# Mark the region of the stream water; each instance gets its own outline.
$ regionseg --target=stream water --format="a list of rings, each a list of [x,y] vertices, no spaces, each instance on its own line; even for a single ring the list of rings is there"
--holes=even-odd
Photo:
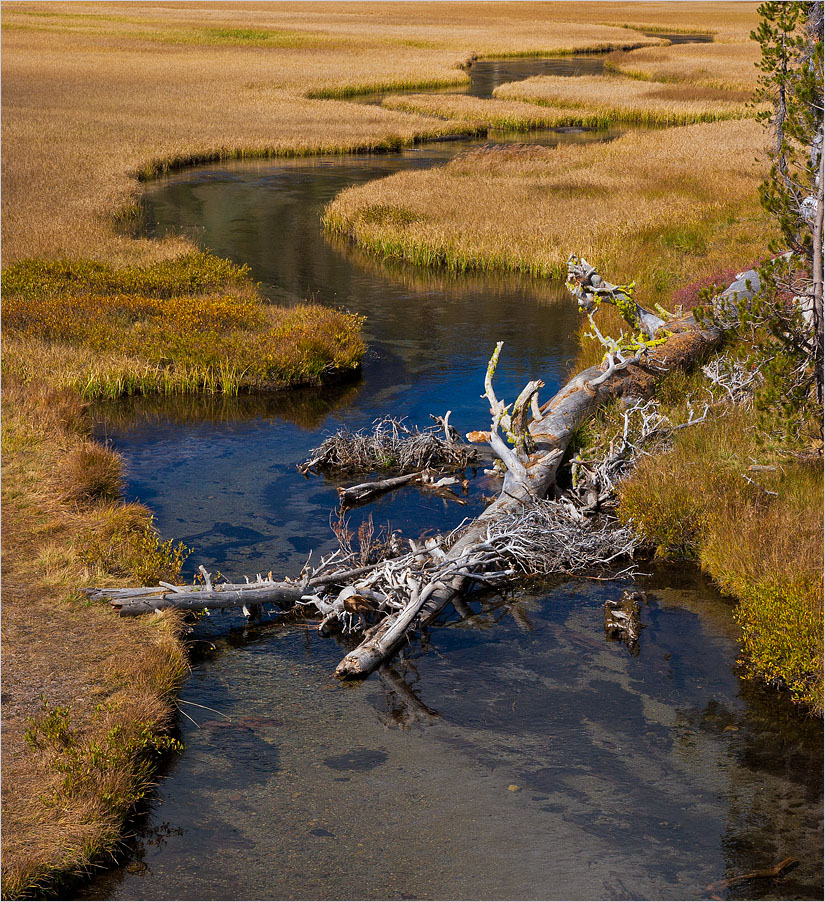
[[[471,619],[452,617],[411,644],[389,669],[361,683],[340,685],[330,675],[346,649],[305,625],[248,624],[237,614],[215,614],[193,631],[193,671],[181,694],[179,729],[187,750],[170,764],[135,839],[131,861],[97,878],[84,897],[99,899],[447,898],[558,899],[710,898],[709,883],[795,857],[800,862],[780,880],[751,881],[717,894],[727,898],[813,899],[822,897],[822,724],[798,717],[780,697],[738,679],[732,605],[692,570],[659,568],[637,582],[648,595],[639,656],[604,638],[601,605],[627,584],[575,580],[473,603]],[[98,408],[98,431],[127,459],[128,495],[151,506],[159,529],[197,549],[190,562],[237,576],[263,571],[296,574],[310,551],[335,547],[328,517],[337,500],[333,481],[298,476],[295,466],[338,425],[360,428],[386,413],[423,425],[450,407],[458,430],[484,427],[489,415],[480,395],[486,363],[496,340],[506,342],[496,382],[499,396],[511,397],[539,373],[550,395],[559,385],[575,352],[576,313],[560,285],[517,276],[451,276],[381,263],[321,234],[319,210],[343,188],[407,169],[438,165],[473,143],[458,140],[386,155],[237,164],[187,171],[155,185],[146,198],[155,234],[181,230],[222,256],[248,263],[274,302],[293,303],[308,297],[366,314],[369,351],[360,376],[345,384],[263,398],[132,401]],[[401,490],[350,516],[354,528],[368,515],[409,535],[449,528],[480,511],[495,487],[476,478],[463,505],[412,489]],[[517,60],[476,69],[489,79],[480,96],[502,82],[569,61]],[[618,131],[520,133],[517,141],[610,141]]]

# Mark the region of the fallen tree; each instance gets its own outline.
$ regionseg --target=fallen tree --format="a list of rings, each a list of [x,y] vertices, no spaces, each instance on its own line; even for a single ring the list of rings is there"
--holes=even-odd
[[[538,402],[542,381],[530,381],[511,405],[506,404],[495,395],[493,383],[502,343],[497,344],[485,375],[485,393],[491,412],[490,430],[467,434],[469,443],[486,443],[503,465],[503,480],[499,496],[477,517],[447,535],[409,543],[409,552],[387,540],[373,560],[362,548],[360,560],[345,546],[313,565],[310,559],[296,580],[258,576],[254,582],[214,585],[210,574],[201,567],[202,585],[129,589],[88,589],[92,598],[107,598],[122,616],[173,607],[195,610],[240,606],[248,616],[255,616],[264,604],[313,609],[320,615],[320,632],[362,633],[362,642],[337,665],[338,678],[364,677],[392,655],[413,629],[431,623],[445,607],[475,587],[501,587],[533,574],[572,573],[611,564],[632,554],[635,542],[630,532],[595,515],[619,472],[631,463],[636,446],[628,433],[629,416],[637,413],[642,423],[641,441],[660,426],[644,401],[663,374],[689,365],[721,339],[721,329],[698,324],[691,316],[669,317],[648,312],[633,299],[633,287],[609,284],[585,261],[572,255],[568,263],[568,287],[590,320],[595,338],[606,348],[602,363],[580,372],[543,405]],[[458,464],[472,459],[446,418],[439,419],[445,438],[436,438],[433,431],[399,430],[394,420],[382,420],[378,444],[361,434],[331,437],[301,469],[306,473],[331,464],[349,470],[361,454],[373,468],[391,446],[393,455],[417,470],[435,463]],[[582,479],[566,496],[558,492],[555,478],[576,429],[605,402],[625,398],[625,428],[614,452],[604,462],[575,461]],[[603,337],[592,316],[600,303],[614,303],[637,334],[616,339]],[[720,309],[737,303],[738,298],[752,296],[759,286],[758,274],[749,270],[715,300]]]

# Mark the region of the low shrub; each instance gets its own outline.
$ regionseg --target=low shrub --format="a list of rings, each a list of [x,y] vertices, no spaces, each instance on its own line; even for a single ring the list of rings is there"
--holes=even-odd
[[[155,585],[162,579],[173,583],[179,578],[182,566],[190,550],[181,542],[174,544],[173,540],[162,541],[154,527],[152,516],[146,508],[137,504],[121,504],[102,508],[96,518],[90,522],[77,544],[78,555],[92,575],[128,578],[141,585]]]

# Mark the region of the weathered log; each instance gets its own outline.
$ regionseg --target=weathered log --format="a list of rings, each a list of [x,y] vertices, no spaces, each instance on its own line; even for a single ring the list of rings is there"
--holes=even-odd
[[[411,473],[363,483],[348,487],[338,487],[338,493],[341,506],[347,508],[362,504],[377,496],[408,485],[419,485],[437,492],[444,497],[453,496],[449,499],[462,503],[462,500],[448,491],[440,491],[450,485],[458,483],[459,479],[433,471],[429,468]]]
[[[349,487],[338,487],[338,494],[342,505],[348,507],[363,503],[369,499],[397,488],[402,487],[421,479],[429,471],[423,470],[408,474],[364,483]]]
[[[282,581],[259,577],[255,582],[212,584],[210,574],[206,575],[207,585],[173,585],[163,582],[157,587],[127,588],[90,587],[83,590],[92,600],[106,600],[122,617],[150,613],[172,607],[187,610],[242,608],[268,603],[291,605],[299,603],[313,590],[342,585],[375,569],[377,564],[342,570],[335,569],[307,579],[303,583],[286,580]]]
[[[123,616],[128,616],[154,612],[173,607],[186,610],[218,609],[258,605],[266,603],[293,604],[301,600],[306,591],[300,584],[274,581],[261,584],[226,584],[215,587],[210,591],[202,586],[176,586],[165,592],[161,589],[141,590],[114,590],[102,588],[95,588],[84,590],[94,600],[106,599],[110,600],[112,608]]]
[[[493,420],[490,432],[484,436],[508,467],[500,495],[465,531],[448,553],[447,561],[463,558],[483,541],[488,523],[546,496],[554,484],[559,466],[576,429],[606,401],[627,395],[635,398],[649,395],[662,374],[689,364],[719,342],[723,333],[716,327],[702,327],[691,315],[667,322],[668,338],[662,343],[636,353],[633,358],[609,359],[576,375],[548,402],[536,411],[537,404],[532,403],[534,418],[527,428],[528,440],[519,442],[519,435],[510,435],[517,449],[507,448],[497,431],[506,415],[504,405],[499,402],[492,389],[492,379],[501,345],[497,346],[488,368],[485,386]],[[430,624],[449,603],[467,587],[469,577],[459,572],[453,578],[434,587],[428,601],[421,607],[420,625]],[[380,660],[376,644],[371,637],[345,657],[336,670],[336,677],[345,678],[365,676]],[[738,297],[753,295],[759,288],[758,274],[752,271],[740,276],[719,298],[721,304],[735,303]],[[595,271],[584,261],[572,256],[569,284],[576,283],[576,267],[584,266],[589,285],[595,283]],[[605,288],[602,298],[614,300],[617,293],[628,298],[626,290],[597,279]],[[646,312],[635,301],[630,323],[637,327],[642,320],[638,311]],[[392,648],[384,640],[380,649],[390,654],[403,636],[397,636]],[[512,415],[504,424],[519,429]],[[525,389],[531,400],[535,394],[532,384]],[[524,391],[519,400],[526,407]],[[391,618],[383,626],[389,631]],[[522,455],[517,454],[521,443]]]
[[[779,862],[776,866],[756,870],[709,884],[706,888],[706,892],[718,892],[733,886],[739,883],[757,879],[767,879],[776,878],[782,876],[784,872],[793,866],[799,864],[799,860],[793,857],[789,857]]]

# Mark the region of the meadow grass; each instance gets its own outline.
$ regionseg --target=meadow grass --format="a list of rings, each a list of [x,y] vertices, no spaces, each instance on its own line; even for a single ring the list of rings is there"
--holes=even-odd
[[[2,200],[4,262],[27,257],[78,257],[131,264],[175,256],[187,245],[180,239],[161,242],[136,241],[111,229],[113,219],[136,200],[140,181],[181,166],[229,159],[314,153],[389,150],[437,135],[455,133],[456,125],[429,117],[334,99],[361,92],[467,82],[463,66],[475,56],[576,52],[657,43],[639,33],[589,20],[569,7],[490,5],[470,10],[461,4],[411,4],[362,7],[358,4],[245,4],[239,7],[198,4],[137,9],[114,4],[6,3],[3,8],[2,46],[4,167]]]
[[[138,573],[149,580],[178,578],[182,549],[159,539],[147,509],[114,501],[119,485],[119,463],[116,456],[90,441],[85,405],[75,393],[3,376],[3,621],[3,897],[46,894],[57,875],[75,874],[98,859],[102,851],[115,849],[125,814],[150,786],[150,763],[168,743],[162,736],[170,724],[171,698],[187,671],[176,615],[127,621],[115,618],[103,607],[79,602],[76,587],[95,582],[124,585]]]
[[[604,75],[600,76],[535,76],[522,81],[500,85],[494,92],[495,99],[519,101],[557,108],[569,107],[588,110],[612,122],[659,126],[683,125],[698,122],[709,122],[751,115],[744,103],[745,97],[731,99],[717,89],[685,84],[661,84]]]
[[[666,302],[675,287],[732,265],[764,258],[767,239],[775,233],[760,207],[756,191],[765,170],[765,136],[758,123],[745,120],[630,133],[610,143],[560,146],[501,146],[470,151],[437,170],[399,174],[342,192],[323,212],[326,228],[385,258],[406,260],[420,265],[440,265],[456,271],[511,269],[542,277],[563,277],[568,253],[576,251],[617,282],[637,279],[639,299],[644,303]]]
[[[3,372],[17,375],[26,382],[43,381],[76,391],[82,398],[115,397],[134,394],[201,392],[231,394],[252,390],[270,390],[319,382],[324,374],[348,372],[358,366],[364,350],[359,317],[311,304],[287,308],[265,304],[256,295],[244,268],[199,253],[190,255],[141,267],[115,268],[83,261],[44,263],[28,260],[12,265],[3,273]]]
[[[605,61],[606,68],[629,77],[657,82],[674,82],[727,92],[741,92],[737,96],[747,99],[756,87],[759,72],[757,65],[760,59],[759,45],[754,40],[740,43],[720,43],[673,45],[669,47],[645,48],[628,53],[618,52],[609,54]]]
[[[384,108],[436,117],[451,121],[464,122],[477,129],[498,129],[515,131],[572,126],[591,128],[607,127],[610,123],[610,117],[584,109],[542,109],[531,103],[485,99],[459,94],[428,94],[391,95],[382,101]]]

